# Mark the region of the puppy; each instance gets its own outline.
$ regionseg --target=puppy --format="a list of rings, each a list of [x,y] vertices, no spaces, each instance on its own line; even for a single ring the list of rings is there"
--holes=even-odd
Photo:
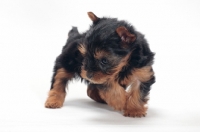
[[[137,117],[141,117],[146,116],[148,96],[150,90],[150,86],[155,82],[154,72],[152,68],[154,53],[151,51],[147,42],[143,35],[134,29],[134,27],[125,21],[121,21],[115,18],[107,18],[105,17],[101,18],[97,17],[94,13],[88,12],[89,17],[93,23],[90,27],[89,30],[84,33],[80,34],[75,26],[69,31],[66,45],[63,47],[62,52],[55,61],[54,72],[52,79],[52,83],[49,94],[44,107],[51,108],[59,108],[63,106],[66,94],[66,88],[69,81],[73,78],[80,78],[88,84],[87,93],[89,97],[97,102],[105,103],[117,110],[123,112],[124,116]]]

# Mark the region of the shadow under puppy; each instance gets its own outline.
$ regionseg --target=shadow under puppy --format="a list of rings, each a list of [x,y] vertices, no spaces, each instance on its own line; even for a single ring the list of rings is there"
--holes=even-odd
[[[155,81],[154,73],[152,67],[154,56],[149,47],[147,42],[142,34],[135,30],[130,24],[125,21],[120,21],[115,18],[105,18],[107,17],[99,18],[93,13],[88,11],[88,15],[93,22],[88,31],[84,33],[80,34],[75,26],[69,31],[66,45],[63,47],[62,52],[56,59],[50,92],[44,107],[51,108],[57,108],[62,107],[66,94],[66,86],[72,78],[80,78],[85,81],[88,85],[87,93],[89,97],[98,102],[105,103],[117,110],[124,112],[124,116],[137,117],[146,116],[148,96],[150,89],[150,87]]]

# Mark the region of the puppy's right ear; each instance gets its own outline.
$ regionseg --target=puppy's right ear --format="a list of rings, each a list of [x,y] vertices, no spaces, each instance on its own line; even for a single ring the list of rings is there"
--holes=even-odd
[[[123,42],[128,44],[133,42],[137,39],[136,38],[135,34],[132,34],[123,26],[119,27],[116,29],[116,31],[117,33]]]
[[[88,12],[88,15],[89,17],[93,22],[94,23],[98,22],[100,18],[99,18],[92,12]]]

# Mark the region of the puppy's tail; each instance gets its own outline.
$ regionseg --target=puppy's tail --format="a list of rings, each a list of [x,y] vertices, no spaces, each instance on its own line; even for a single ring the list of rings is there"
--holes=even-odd
[[[68,33],[68,37],[71,38],[69,37],[74,37],[78,35],[80,35],[78,31],[77,27],[72,26],[72,28]]]

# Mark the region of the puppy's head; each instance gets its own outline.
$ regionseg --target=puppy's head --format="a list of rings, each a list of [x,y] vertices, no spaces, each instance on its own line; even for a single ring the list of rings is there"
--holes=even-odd
[[[124,66],[128,65],[128,60],[134,46],[133,46],[136,39],[136,36],[132,27],[124,21],[118,21],[117,19],[109,18],[99,18],[93,13],[88,11],[88,15],[93,22],[93,24],[87,32],[84,40],[82,44],[80,44],[78,48],[81,53],[84,57],[83,64],[81,71],[81,76],[92,83],[98,84],[102,84],[110,81],[111,80],[115,79],[118,74]]]

